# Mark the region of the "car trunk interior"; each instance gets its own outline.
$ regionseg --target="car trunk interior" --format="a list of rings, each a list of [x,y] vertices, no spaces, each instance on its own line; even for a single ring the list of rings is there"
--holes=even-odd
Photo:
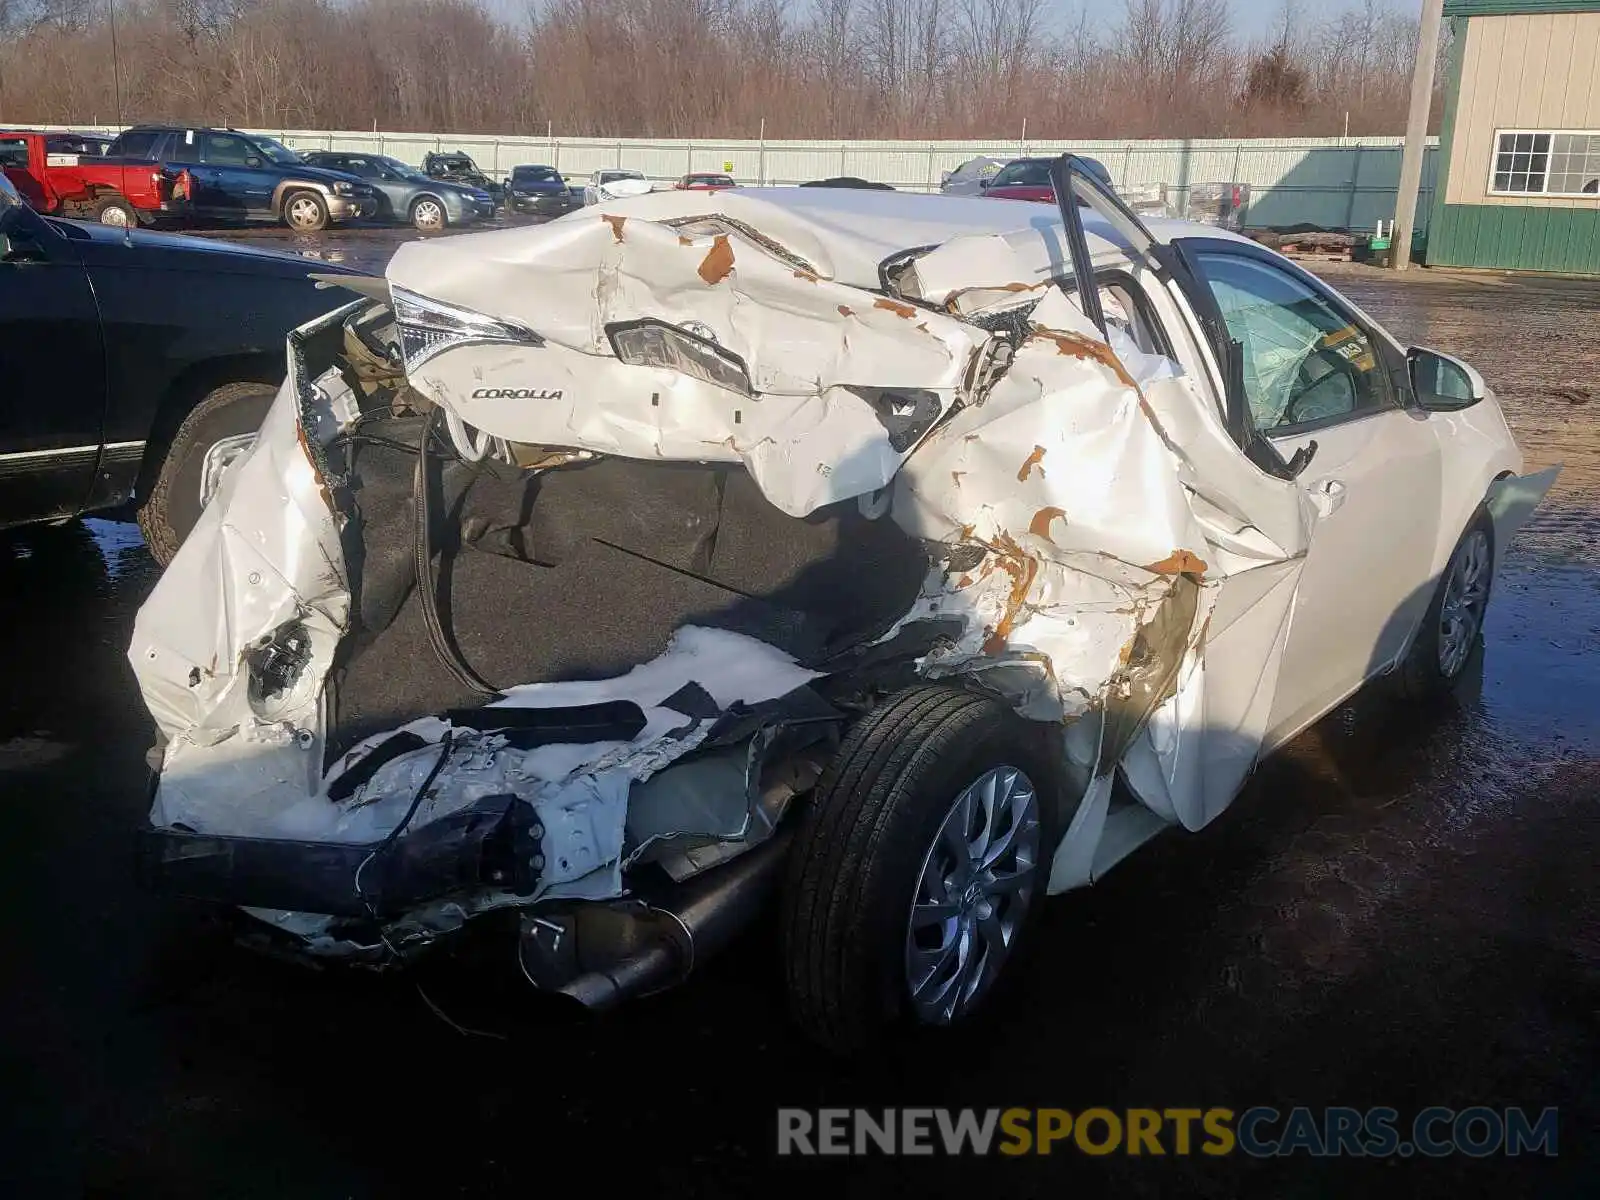
[[[435,436],[427,461],[430,493],[428,545],[440,627],[475,673],[498,689],[533,682],[614,677],[663,652],[674,630],[687,624],[734,630],[763,640],[813,667],[881,635],[911,608],[928,569],[925,549],[890,520],[869,520],[854,500],[797,520],[771,506],[742,467],[600,458],[536,471],[495,462],[463,463]],[[329,762],[362,738],[428,714],[481,703],[487,698],[458,678],[434,649],[417,581],[416,446],[429,426],[427,415],[388,416],[386,404],[368,410],[349,444],[348,497],[354,516],[343,535],[352,588],[352,630],[343,641],[330,681]]]

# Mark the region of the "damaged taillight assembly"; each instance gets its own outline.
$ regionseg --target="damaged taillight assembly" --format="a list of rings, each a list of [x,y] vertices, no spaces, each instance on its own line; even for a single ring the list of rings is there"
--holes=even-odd
[[[616,357],[625,364],[669,369],[746,396],[752,395],[753,391],[747,368],[743,360],[720,347],[711,339],[660,321],[644,320],[610,325],[607,332]]]
[[[391,287],[391,305],[399,332],[406,371],[411,372],[446,350],[467,344],[513,344],[541,346],[546,343],[540,335],[523,326],[415,294],[399,287]]]

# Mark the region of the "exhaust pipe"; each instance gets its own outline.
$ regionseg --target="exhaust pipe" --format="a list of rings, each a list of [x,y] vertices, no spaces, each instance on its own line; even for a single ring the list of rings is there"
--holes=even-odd
[[[794,831],[783,828],[754,848],[683,883],[663,903],[627,905],[582,904],[558,914],[532,912],[523,916],[518,957],[525,975],[538,990],[565,995],[593,1011],[607,1011],[629,999],[660,991],[682,982],[697,964],[715,955],[751,924],[778,885]]]

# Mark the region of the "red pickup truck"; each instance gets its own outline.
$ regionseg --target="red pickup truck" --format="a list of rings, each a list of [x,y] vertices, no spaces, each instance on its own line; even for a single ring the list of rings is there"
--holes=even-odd
[[[74,153],[68,147],[68,136],[32,130],[0,130],[0,168],[32,208],[44,214],[97,221],[112,226],[152,225],[159,220],[184,215],[190,190],[183,172],[170,171],[157,163]]]

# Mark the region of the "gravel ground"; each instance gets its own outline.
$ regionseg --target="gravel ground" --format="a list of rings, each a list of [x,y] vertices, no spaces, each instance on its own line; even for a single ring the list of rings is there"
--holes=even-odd
[[[1486,652],[1459,702],[1421,712],[1363,694],[1266,763],[1228,814],[1199,835],[1166,837],[1097,888],[1052,902],[1037,960],[1002,1009],[969,1033],[843,1065],[823,1060],[785,1026],[781,977],[764,927],[686,986],[602,1020],[574,1019],[532,997],[503,954],[464,953],[412,981],[310,972],[236,951],[199,912],[140,893],[131,879],[130,834],[143,816],[148,723],[123,656],[133,615],[156,575],[133,526],[95,520],[0,541],[0,607],[9,687],[0,701],[0,785],[11,827],[1,852],[8,973],[0,1054],[9,1106],[0,1187],[14,1196],[367,1196],[414,1189],[441,1196],[523,1192],[599,1180],[669,1195],[735,1194],[825,1184],[852,1196],[908,1186],[936,1196],[995,1186],[1015,1195],[1059,1194],[1075,1185],[1132,1196],[1347,1196],[1358,1188],[1410,1195],[1594,1196],[1600,1188],[1600,1035],[1600,549],[1599,285],[1423,275],[1403,280],[1363,268],[1314,264],[1399,335],[1467,356],[1496,388],[1533,468],[1565,463],[1557,488],[1511,550],[1488,621]],[[1560,1106],[1558,1158],[1335,1161],[1055,1156],[1002,1162],[854,1161],[846,1171],[773,1157],[776,1106],[1212,1106]],[[378,270],[398,237],[356,231],[301,247]]]

